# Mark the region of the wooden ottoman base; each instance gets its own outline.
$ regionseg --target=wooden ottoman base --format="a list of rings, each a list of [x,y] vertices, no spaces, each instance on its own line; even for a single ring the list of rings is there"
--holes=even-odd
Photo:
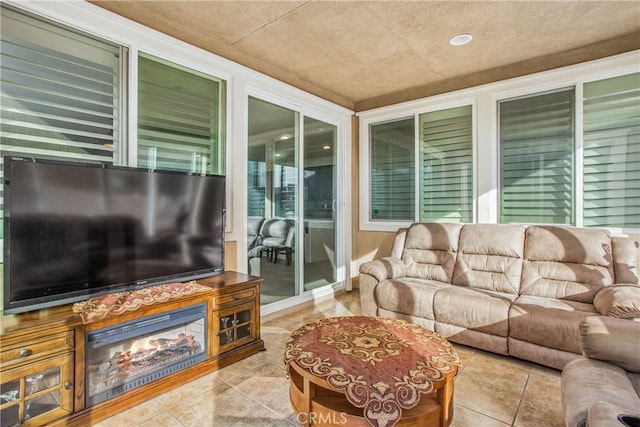
[[[292,362],[289,369],[290,385],[290,397],[293,408],[297,415],[297,420],[307,426],[327,427],[341,425],[359,427],[370,427],[369,422],[364,418],[363,409],[353,406],[347,399],[344,393],[333,390],[326,381],[310,374],[296,363]],[[447,383],[435,384],[440,386],[431,393],[423,395],[416,406],[402,411],[402,417],[394,426],[399,427],[448,427],[453,413],[453,375],[447,377]],[[446,410],[442,411],[442,406],[439,401],[446,405]],[[449,394],[448,399],[444,394]]]

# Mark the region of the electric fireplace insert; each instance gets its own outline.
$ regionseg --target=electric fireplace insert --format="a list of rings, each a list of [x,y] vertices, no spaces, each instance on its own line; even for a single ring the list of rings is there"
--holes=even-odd
[[[88,407],[124,393],[158,379],[206,360],[208,344],[207,333],[207,305],[203,303],[110,326],[99,330],[86,332],[86,371],[85,375],[86,401]]]

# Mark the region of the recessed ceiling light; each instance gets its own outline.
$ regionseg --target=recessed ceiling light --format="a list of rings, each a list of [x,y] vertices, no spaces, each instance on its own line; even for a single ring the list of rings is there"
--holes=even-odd
[[[332,148],[330,147],[332,146],[326,145],[322,147],[324,150],[328,150]]]
[[[451,38],[449,43],[454,46],[459,46],[464,45],[470,42],[473,38],[471,34],[460,34]]]

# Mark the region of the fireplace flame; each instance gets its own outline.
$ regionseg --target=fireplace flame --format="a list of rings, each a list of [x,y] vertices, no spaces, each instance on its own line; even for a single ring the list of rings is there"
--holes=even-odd
[[[128,351],[129,354],[135,354],[141,351],[149,350],[153,350],[155,347],[151,346],[150,343],[150,339],[146,338],[142,344],[139,340],[134,340],[131,345]]]

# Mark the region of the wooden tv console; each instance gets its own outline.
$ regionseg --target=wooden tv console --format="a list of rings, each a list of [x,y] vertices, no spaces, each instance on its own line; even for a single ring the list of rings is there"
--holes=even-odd
[[[264,343],[260,337],[260,278],[236,272],[228,271],[220,275],[196,280],[200,284],[209,287],[206,291],[157,303],[92,323],[84,324],[72,310],[72,305],[17,315],[4,315],[0,320],[0,426],[20,425],[47,425],[84,426],[92,424],[179,386],[193,379],[238,361],[264,349]],[[208,344],[206,360],[89,407],[85,405],[85,332],[110,323],[115,324],[198,304],[206,303],[208,314],[207,330]],[[58,381],[36,389],[33,393],[28,392],[31,383],[42,372],[56,372]],[[240,319],[233,325],[243,326],[243,335],[233,331],[237,339],[224,338],[222,318]],[[50,399],[54,396],[55,405],[46,405],[47,409],[33,414],[25,421],[25,414],[42,399]],[[4,392],[11,394],[2,398]]]

